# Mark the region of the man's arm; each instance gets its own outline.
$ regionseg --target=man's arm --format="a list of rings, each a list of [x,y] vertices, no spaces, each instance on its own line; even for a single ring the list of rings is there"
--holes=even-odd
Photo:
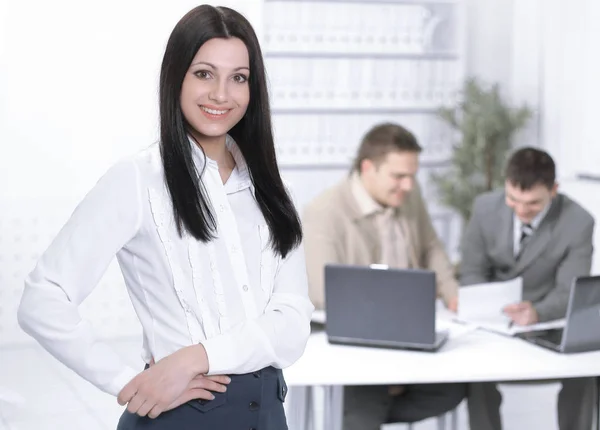
[[[454,268],[449,259],[442,242],[441,242],[433,225],[427,208],[419,191],[418,198],[418,209],[417,216],[421,223],[422,238],[425,257],[425,267],[436,272],[438,294],[446,305],[454,307],[453,302],[457,299],[458,293],[458,284],[455,275]]]
[[[324,276],[324,268],[327,263],[343,263],[343,246],[340,234],[338,233],[340,226],[336,226],[335,218],[329,209],[318,209],[310,206],[305,212],[303,219],[304,241],[309,290],[309,296],[316,309],[323,310],[325,305]]]
[[[594,221],[592,220],[575,236],[566,256],[558,266],[556,273],[555,287],[539,302],[533,305],[538,315],[538,321],[543,322],[565,317],[569,299],[569,294],[573,279],[580,276],[586,276],[590,274],[593,251],[593,245]]]
[[[463,236],[461,251],[460,274],[460,285],[471,285],[481,283],[488,282],[492,264],[488,257],[483,235],[482,223],[485,218],[481,200],[476,199],[473,208],[472,215],[466,226]]]

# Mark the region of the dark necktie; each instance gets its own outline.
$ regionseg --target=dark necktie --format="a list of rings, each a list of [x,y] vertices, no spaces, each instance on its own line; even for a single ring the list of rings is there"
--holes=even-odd
[[[530,241],[534,231],[531,225],[529,224],[523,224],[521,227],[521,235],[520,239],[519,250],[516,257],[517,260],[521,257],[525,248]]]

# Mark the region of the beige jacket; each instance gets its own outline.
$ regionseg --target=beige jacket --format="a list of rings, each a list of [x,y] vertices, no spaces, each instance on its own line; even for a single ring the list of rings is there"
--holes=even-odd
[[[303,213],[304,242],[308,275],[310,297],[316,309],[324,309],[324,266],[329,263],[360,265],[367,265],[379,262],[381,258],[381,245],[377,228],[373,220],[362,216],[351,190],[351,179],[349,178],[332,188],[328,189],[307,205]],[[409,258],[412,267],[432,270],[436,272],[438,288],[438,294],[446,303],[458,293],[458,284],[454,276],[454,270],[436,233],[418,187],[417,187],[403,204],[398,218],[407,234],[406,240],[409,250]]]

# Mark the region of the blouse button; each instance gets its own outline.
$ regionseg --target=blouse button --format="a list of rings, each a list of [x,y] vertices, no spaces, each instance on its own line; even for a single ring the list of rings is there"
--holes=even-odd
[[[248,286],[247,285],[243,285],[243,287],[242,287],[245,293],[246,292],[248,291]]]

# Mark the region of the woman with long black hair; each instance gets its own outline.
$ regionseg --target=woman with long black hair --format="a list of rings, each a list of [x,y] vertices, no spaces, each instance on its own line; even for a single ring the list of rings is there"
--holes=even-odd
[[[203,5],[188,12],[174,28],[166,48],[160,74],[160,142],[114,165],[88,193],[28,277],[18,313],[20,326],[60,361],[100,389],[118,397],[119,404],[128,404],[117,429],[263,429],[281,430],[287,428],[283,407],[286,389],[281,369],[295,362],[303,353],[310,330],[310,317],[313,307],[308,297],[300,219],[280,175],[275,154],[264,66],[258,40],[249,22],[233,9]],[[131,300],[143,328],[145,370],[129,368],[107,345],[97,340],[91,327],[79,316],[78,306],[92,291],[115,255],[118,259]]]

